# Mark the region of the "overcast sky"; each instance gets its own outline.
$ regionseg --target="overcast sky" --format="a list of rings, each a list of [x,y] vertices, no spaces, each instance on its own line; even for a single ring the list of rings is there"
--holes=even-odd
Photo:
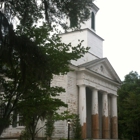
[[[104,57],[107,57],[110,62],[114,68],[121,80],[124,80],[124,76],[130,72],[131,71],[136,71],[140,74],[140,0],[95,0],[95,3],[99,8],[100,9],[97,14],[96,19],[96,33],[100,36],[105,40],[103,45],[104,49]]]

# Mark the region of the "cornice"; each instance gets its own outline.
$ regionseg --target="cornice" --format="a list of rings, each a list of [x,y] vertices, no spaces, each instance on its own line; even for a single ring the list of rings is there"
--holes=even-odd
[[[96,12],[100,11],[99,10],[99,9],[93,2],[93,7]]]
[[[74,33],[78,32],[87,31],[91,32],[93,34],[101,40],[103,41],[105,40],[98,35],[92,30],[88,28],[83,28],[85,29],[81,29],[68,32],[60,34],[59,33],[60,37],[62,35]]]

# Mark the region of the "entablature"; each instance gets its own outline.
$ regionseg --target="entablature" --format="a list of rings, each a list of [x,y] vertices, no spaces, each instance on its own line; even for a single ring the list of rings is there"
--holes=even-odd
[[[77,74],[77,84],[78,86],[83,85],[90,87],[95,88],[99,90],[104,91],[111,94],[117,95],[117,91],[120,85],[120,84],[114,81],[103,76],[98,74],[99,73],[92,72],[86,69],[82,68]]]

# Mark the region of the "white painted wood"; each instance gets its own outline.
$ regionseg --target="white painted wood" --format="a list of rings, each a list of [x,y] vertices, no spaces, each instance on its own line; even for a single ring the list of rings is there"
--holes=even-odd
[[[98,90],[96,89],[92,89],[92,115],[94,115],[98,114]]]
[[[85,124],[86,120],[86,89],[84,85],[81,85],[79,88],[79,115],[80,119],[80,123],[82,126],[84,122]]]
[[[102,106],[103,104],[102,111],[102,116],[108,117],[108,95],[105,91],[102,95]]]
[[[111,97],[111,117],[117,117],[117,96],[113,95]]]

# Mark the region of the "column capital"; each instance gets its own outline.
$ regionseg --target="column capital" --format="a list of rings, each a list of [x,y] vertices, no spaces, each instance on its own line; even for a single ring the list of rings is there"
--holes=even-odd
[[[99,89],[95,87],[90,87],[90,88],[93,92],[94,90],[99,91]]]
[[[84,84],[82,84],[77,86],[81,87],[86,87],[86,85]]]
[[[106,91],[101,92],[104,94],[110,94]]]
[[[117,99],[118,95],[116,94],[111,94],[110,93],[111,97],[116,97]]]

